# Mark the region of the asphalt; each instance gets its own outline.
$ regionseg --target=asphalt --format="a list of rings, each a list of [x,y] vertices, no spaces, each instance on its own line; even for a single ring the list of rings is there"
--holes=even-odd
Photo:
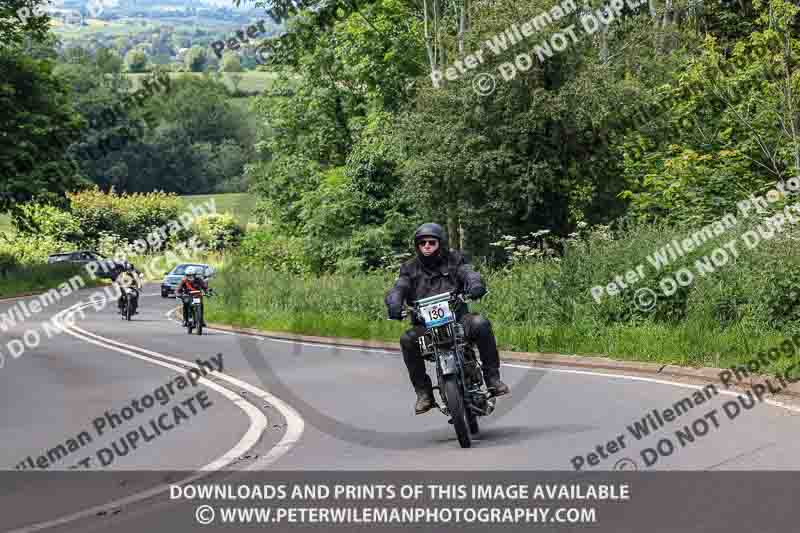
[[[226,473],[243,470],[298,471],[448,470],[455,471],[574,471],[575,457],[582,456],[582,471],[634,470],[797,470],[800,465],[794,442],[800,434],[799,409],[758,403],[731,420],[722,404],[741,401],[731,394],[716,394],[639,441],[628,428],[655,409],[660,412],[697,393],[697,387],[652,378],[565,368],[537,368],[519,363],[504,364],[502,374],[513,393],[498,400],[498,410],[490,417],[480,419],[481,432],[470,449],[461,449],[445,416],[435,410],[419,417],[413,414],[414,398],[402,360],[396,352],[280,341],[212,329],[202,336],[188,335],[174,320],[175,299],[161,299],[156,286],[147,286],[139,313],[132,322],[123,321],[110,307],[97,311],[89,307],[71,330],[54,336],[13,359],[6,344],[32,328],[42,332],[42,323],[86,298],[92,291],[82,291],[1,334],[0,351],[6,358],[0,373],[0,466],[7,481],[30,455],[32,460],[85,431],[94,439],[41,471],[65,470],[87,457],[93,457],[91,471],[193,471],[210,464]],[[0,531],[45,521],[139,491],[146,485],[105,487],[66,496],[56,483],[49,487],[43,480],[4,492],[0,482]],[[173,381],[199,360],[207,361],[222,354],[223,370],[208,373],[208,382],[181,390],[165,405],[158,404],[99,437],[92,422]],[[103,467],[97,464],[97,451],[198,392],[204,392],[211,405],[143,445]],[[647,467],[641,452],[668,437],[675,451]],[[159,505],[152,502],[139,508],[148,521],[158,516]],[[91,530],[85,521],[75,520],[61,530]],[[18,302],[0,302],[0,315]],[[600,445],[607,458],[588,456]],[[683,441],[675,434],[682,429]]]

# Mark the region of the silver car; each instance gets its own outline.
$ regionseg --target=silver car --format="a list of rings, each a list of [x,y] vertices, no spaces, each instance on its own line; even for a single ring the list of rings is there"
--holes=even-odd
[[[85,266],[91,263],[97,263],[97,268],[93,270],[99,278],[111,278],[112,269],[117,265],[115,261],[103,258],[96,252],[89,250],[80,250],[78,251],[52,254],[48,256],[48,264],[64,263],[68,263]]]
[[[166,273],[165,277],[161,285],[161,294],[162,298],[166,298],[175,293],[178,286],[183,278],[188,267],[193,266],[199,269],[205,279],[211,278],[215,276],[215,270],[210,266],[206,264],[185,263],[177,265],[172,271]]]

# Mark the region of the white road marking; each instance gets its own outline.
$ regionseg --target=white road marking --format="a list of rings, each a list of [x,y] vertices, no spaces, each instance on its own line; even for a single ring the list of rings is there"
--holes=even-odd
[[[204,378],[199,378],[200,383],[219,392],[232,401],[246,413],[252,422],[247,432],[234,447],[219,458],[199,469],[202,472],[173,483],[159,485],[151,489],[51,520],[30,525],[12,531],[9,533],[26,533],[46,529],[93,516],[99,512],[141,501],[168,491],[171,485],[182,485],[207,476],[223,468],[245,453],[257,443],[259,438],[268,425],[265,415],[253,405],[234,393]],[[262,469],[275,461],[288,452],[299,439],[304,429],[304,421],[296,411],[281,400],[267,392],[226,374],[217,372],[215,377],[247,391],[264,401],[272,404],[283,415],[287,422],[287,427],[282,439],[262,458],[248,466],[245,470]],[[163,362],[166,360],[185,365],[187,361],[109,339],[91,333],[75,326],[69,327],[65,325],[64,332],[87,342],[182,373],[187,369],[185,367]],[[92,305],[92,303],[78,303],[55,315],[60,319],[67,314]],[[129,350],[135,350],[159,358],[154,359]]]
[[[527,365],[509,364],[507,363],[502,365],[517,368],[542,370],[562,373],[577,374],[628,380],[654,383],[692,389],[700,390],[709,384],[713,384],[717,388],[719,393],[732,396],[736,396],[743,393],[724,389],[716,383],[708,383],[704,385],[698,385],[682,383],[652,378],[609,373],[594,371],[539,367],[531,365]],[[800,413],[800,408],[783,402],[764,398],[763,402],[773,406],[786,409],[795,412]]]
[[[272,395],[245,382],[224,374],[216,374],[219,378],[250,392],[272,403],[287,420],[287,429],[283,438],[271,451],[267,456],[246,468],[250,470],[263,467],[275,461],[289,450],[301,436],[304,428],[304,422],[297,412],[283,401]],[[96,335],[77,327],[65,328],[65,332],[77,338],[159,365],[181,372],[186,368],[178,367],[131,352],[122,347],[128,348],[178,363],[186,364],[186,361]],[[83,518],[93,515],[100,511],[140,501],[169,490],[169,485],[165,484],[161,486],[54,520],[11,531],[10,533],[20,533],[40,530]],[[694,385],[659,379],[587,370],[578,370],[506,363],[501,366],[531,370],[573,374],[654,383],[692,389],[703,389],[702,385]],[[229,335],[250,337],[268,341],[322,348],[335,348],[347,350],[397,355],[397,352],[366,347],[360,348],[278,339],[208,328]],[[795,412],[800,412],[800,408],[774,400],[765,399],[764,403]],[[174,484],[184,484],[209,475],[210,472],[189,477]],[[88,307],[93,304],[77,304],[57,314],[76,311],[78,306]],[[732,396],[738,395],[735,391],[719,390],[720,393]],[[223,461],[227,455],[202,469]],[[214,384],[209,382],[208,386],[213,388]],[[173,309],[167,316],[177,311]],[[142,296],[154,296],[150,294]]]
[[[677,382],[660,379],[590,370],[579,370],[510,363],[501,363],[501,366],[508,367],[549,372],[573,374],[652,383],[699,390],[709,384],[714,384],[721,394],[736,396],[743,393],[723,389],[717,383],[708,383],[704,385],[696,385]],[[398,355],[398,351],[390,351],[368,347],[360,348],[339,346],[335,344],[311,343],[266,337],[261,337],[246,333],[233,332],[211,328],[207,328],[218,332],[230,335],[255,338],[266,341],[300,345],[320,348],[337,349]],[[773,406],[800,413],[800,408],[780,401],[765,398],[762,402]],[[168,315],[176,311],[172,310]]]

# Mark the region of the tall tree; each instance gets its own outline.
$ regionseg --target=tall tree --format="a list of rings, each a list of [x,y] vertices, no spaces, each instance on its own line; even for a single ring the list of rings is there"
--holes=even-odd
[[[68,88],[53,72],[53,64],[48,61],[38,61],[9,48],[0,48],[0,71],[4,74],[0,85],[0,188],[6,195],[0,195],[0,211],[8,210],[18,202],[24,202],[35,198],[47,202],[58,202],[64,199],[64,192],[75,189],[86,183],[75,164],[66,154],[67,147],[78,138],[83,121],[70,102]]]
[[[3,0],[0,4],[0,48],[21,46],[29,39],[35,42],[41,42],[45,40],[49,31],[50,18],[48,13],[46,0]]]
[[[208,62],[208,54],[206,49],[197,45],[190,47],[190,50],[186,53],[185,62],[187,68],[192,72],[204,72]]]
[[[148,61],[147,55],[143,50],[136,48],[129,51],[125,56],[125,62],[128,72],[135,73],[139,73],[146,72]]]

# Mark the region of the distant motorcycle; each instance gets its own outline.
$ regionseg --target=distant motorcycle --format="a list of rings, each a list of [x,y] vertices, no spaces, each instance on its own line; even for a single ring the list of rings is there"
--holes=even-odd
[[[210,289],[205,293],[201,290],[193,290],[186,294],[179,295],[176,299],[189,306],[189,316],[185,317],[187,324],[187,333],[191,335],[194,329],[197,335],[202,335],[204,319],[204,309],[203,300],[204,296],[213,296],[214,292]]]
[[[121,312],[123,320],[131,321],[133,316],[136,312],[138,301],[139,293],[137,289],[129,287],[122,287],[122,307]]]
[[[403,313],[403,318],[411,314],[419,318],[425,325],[425,334],[419,337],[420,350],[424,359],[436,364],[437,384],[432,388],[438,391],[442,402],[436,405],[443,414],[451,417],[449,423],[453,423],[461,448],[471,447],[471,435],[479,433],[478,416],[489,416],[495,409],[496,398],[488,389],[485,383],[480,360],[477,356],[474,344],[466,340],[463,326],[457,322],[452,308],[467,301],[461,294],[444,293],[415,301],[413,307],[407,308]]]

